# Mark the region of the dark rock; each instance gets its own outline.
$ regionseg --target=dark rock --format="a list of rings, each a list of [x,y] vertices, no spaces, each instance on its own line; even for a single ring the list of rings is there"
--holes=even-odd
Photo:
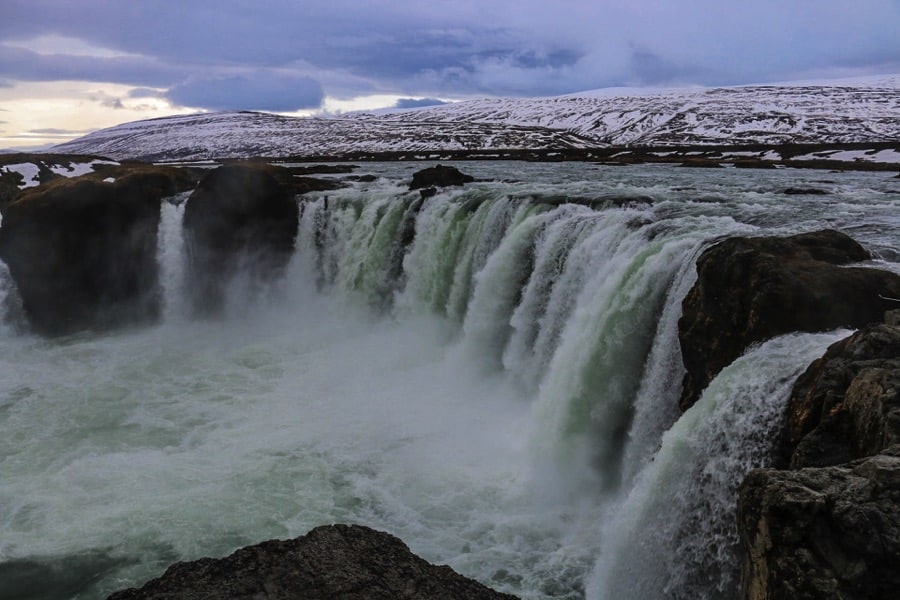
[[[12,202],[19,193],[23,178],[20,173],[0,170],[0,214],[2,214],[8,204]]]
[[[190,299],[195,312],[209,314],[220,312],[224,305],[226,287],[238,273],[245,274],[251,283],[272,281],[281,275],[292,255],[299,224],[299,208],[292,189],[285,181],[291,181],[282,169],[261,163],[224,165],[207,174],[186,202],[184,217],[185,240],[190,258]]]
[[[735,167],[740,168],[765,169],[776,169],[777,167],[774,161],[755,158],[747,158],[745,159],[741,159],[733,160],[732,163]]]
[[[352,181],[366,183],[371,183],[377,181],[378,177],[373,174],[368,174],[364,175],[352,175],[344,178],[345,181]]]
[[[216,560],[207,558],[171,566],[162,577],[149,582],[139,589],[124,590],[113,594],[108,600],[209,600],[226,598],[235,600],[264,598],[270,600],[390,600],[419,599],[423,600],[510,599],[514,597],[495,592],[475,581],[465,578],[446,566],[435,566],[411,553],[406,545],[396,537],[361,526],[334,525],[316,528],[304,536],[288,541],[270,541],[244,548],[225,558]]]
[[[463,173],[454,167],[435,165],[437,166],[427,168],[414,173],[409,189],[413,190],[431,187],[461,186],[467,183],[474,181],[474,177]]]
[[[25,314],[34,331],[47,335],[60,335],[88,329],[99,330],[157,319],[159,309],[158,267],[156,263],[157,235],[161,198],[177,191],[176,179],[165,169],[137,170],[109,185],[87,178],[59,179],[39,187],[25,190],[4,211],[3,226],[0,230],[0,256],[6,263],[17,286]]]
[[[868,259],[869,253],[849,237],[836,231],[826,230],[787,237],[729,238],[706,250],[697,261],[698,280],[684,299],[679,335],[686,372],[680,406],[684,410],[691,406],[718,372],[743,353],[749,345],[779,335],[795,331],[818,332],[844,327],[857,328],[873,322],[880,322],[885,311],[896,307],[896,303],[883,296],[900,297],[900,275],[876,269],[843,266]]]
[[[838,466],[787,471],[764,469],[752,471],[739,488],[738,527],[746,554],[742,576],[743,598],[748,600],[801,598],[812,599],[878,600],[897,597],[900,582],[900,446],[894,446],[879,455]]]
[[[290,167],[291,172],[295,174],[345,174],[350,173],[359,168],[357,165],[347,164],[334,165],[322,164],[323,165],[299,166]]]
[[[713,159],[707,158],[691,158],[683,160],[680,165],[681,167],[700,168],[723,168],[721,163],[722,159],[720,158]]]
[[[783,194],[790,195],[826,195],[830,193],[826,190],[816,188],[788,188],[783,191]]]
[[[419,190],[420,196],[423,200],[434,196],[437,194],[437,187],[427,187]]]
[[[59,178],[63,176],[55,172],[42,161],[37,163],[38,171],[37,177],[40,184],[42,185]]]
[[[782,464],[789,464],[793,468],[829,466],[872,455],[891,445],[900,443],[900,328],[885,324],[873,324],[832,345],[821,358],[813,362],[795,384],[788,405],[785,429],[780,456]]]

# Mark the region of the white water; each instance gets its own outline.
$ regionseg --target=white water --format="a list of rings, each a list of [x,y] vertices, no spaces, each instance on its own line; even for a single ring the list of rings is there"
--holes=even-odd
[[[894,230],[900,196],[874,175],[842,174],[813,208],[777,191],[824,177],[819,173],[713,173],[663,168],[592,169],[586,165],[514,165],[520,183],[479,183],[426,200],[416,217],[415,240],[403,249],[396,244],[419,196],[398,185],[415,164],[367,166],[388,180],[340,192],[306,199],[295,258],[284,283],[263,299],[235,284],[228,314],[219,321],[191,322],[181,304],[184,279],[179,207],[162,206],[159,254],[166,305],[162,324],[142,330],[48,341],[3,330],[0,338],[0,592],[36,570],[48,597],[97,597],[158,575],[172,561],[227,554],[243,544],[302,534],[317,525],[334,522],[362,523],[397,534],[419,555],[524,598],[716,597],[718,585],[733,589],[735,573],[728,519],[734,487],[747,469],[766,460],[765,435],[776,426],[780,400],[794,373],[824,349],[835,336],[794,336],[766,344],[723,371],[697,405],[680,418],[676,406],[682,370],[676,332],[681,300],[694,281],[693,261],[708,241],[728,233],[793,232],[829,225],[851,229],[885,256],[900,256]],[[597,198],[651,196],[653,203],[595,210],[583,205],[528,200],[546,195]],[[467,163],[460,168],[483,178],[504,178],[511,165]],[[703,528],[695,529],[696,514],[715,514]],[[66,575],[50,568],[69,564]]]

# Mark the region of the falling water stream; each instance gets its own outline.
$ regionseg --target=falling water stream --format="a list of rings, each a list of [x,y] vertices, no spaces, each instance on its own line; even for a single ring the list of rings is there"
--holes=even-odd
[[[300,535],[319,524],[361,523],[396,534],[421,556],[522,598],[733,598],[738,577],[733,514],[736,486],[748,469],[765,464],[793,377],[844,332],[785,336],[751,349],[716,378],[695,406],[682,415],[677,407],[682,370],[677,332],[681,301],[695,280],[694,262],[705,247],[726,235],[786,234],[832,226],[848,232],[884,259],[875,266],[897,268],[898,184],[879,174],[677,169],[663,166],[607,167],[586,164],[470,163],[458,165],[480,181],[424,199],[404,187],[417,163],[366,164],[377,181],[304,197],[296,254],[283,281],[263,294],[249,293],[238,277],[224,317],[193,321],[184,309],[183,196],[162,204],[158,252],[165,305],[162,322],[152,327],[47,340],[4,326],[0,336],[0,597],[97,598],[159,575],[173,561],[225,555],[245,544]],[[813,198],[783,195],[785,187],[821,187],[830,193]],[[15,296],[4,266],[0,271],[0,301]]]

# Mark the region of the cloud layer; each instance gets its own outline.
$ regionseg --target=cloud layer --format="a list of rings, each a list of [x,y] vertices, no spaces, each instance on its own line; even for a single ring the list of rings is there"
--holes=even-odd
[[[390,0],[309,2],[224,0],[201,2],[82,0],[7,0],[0,23],[0,81],[45,81],[72,80],[124,84],[155,91],[176,105],[200,108],[290,111],[321,106],[324,97],[345,98],[369,94],[455,98],[479,95],[549,95],[610,86],[671,85],[724,85],[804,78],[900,71],[900,0],[867,0],[863,6],[840,0],[759,0],[750,4],[715,1],[636,0],[632,2],[581,0],[554,3],[532,0],[429,2]]]

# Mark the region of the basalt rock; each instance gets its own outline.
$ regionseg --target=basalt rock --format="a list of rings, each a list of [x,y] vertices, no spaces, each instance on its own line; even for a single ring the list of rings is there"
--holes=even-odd
[[[789,400],[780,453],[781,464],[791,470],[762,469],[750,472],[739,490],[738,525],[745,554],[742,578],[744,599],[811,598],[876,599],[894,597],[900,586],[900,330],[897,310],[886,313],[886,324],[871,324],[833,345],[797,379]]]
[[[682,316],[679,322],[679,335],[686,372],[680,406],[684,410],[691,406],[718,372],[742,354],[749,345],[783,334],[798,331],[813,332],[833,330],[840,327],[857,328],[882,320],[885,311],[896,307],[896,302],[888,299],[900,297],[900,276],[890,272],[871,268],[845,266],[871,258],[869,252],[847,236],[832,229],[788,237],[729,238],[706,250],[697,261],[698,280],[684,300]]]
[[[891,445],[900,443],[900,327],[884,324],[873,324],[832,345],[821,358],[813,362],[796,383],[788,403],[787,416],[781,451],[781,462],[794,468],[831,466],[874,454]]]
[[[434,187],[461,186],[467,183],[474,181],[474,177],[463,173],[454,167],[435,165],[437,166],[427,168],[414,173],[412,181],[408,189],[413,190]]]
[[[84,330],[101,330],[129,324],[153,321],[159,315],[160,301],[156,252],[161,198],[178,191],[177,178],[168,169],[151,169],[133,171],[110,185],[91,178],[60,179],[22,192],[3,211],[3,226],[0,230],[0,256],[6,263],[19,291],[23,310],[33,330],[44,335],[62,335]]]
[[[187,201],[184,216],[185,239],[190,259],[190,297],[195,311],[202,314],[213,314],[221,311],[224,305],[226,288],[240,273],[250,286],[274,280],[281,275],[292,255],[299,224],[299,209],[290,182],[290,174],[279,168],[259,163],[222,165],[205,176]]]
[[[388,534],[360,526],[333,525],[316,528],[304,536],[288,541],[270,541],[244,548],[223,559],[205,559],[172,565],[162,577],[149,582],[139,589],[123,590],[112,595],[108,600],[209,600],[227,598],[231,600],[334,600],[474,600],[513,599],[508,595],[499,593],[458,574],[449,567],[432,565],[413,554],[403,542]]]
[[[877,600],[896,597],[900,586],[900,446],[895,445],[878,455],[839,466],[786,471],[763,469],[752,471],[739,488],[738,525],[743,545],[747,553],[742,572],[743,599],[748,600],[779,599],[812,599]]]

